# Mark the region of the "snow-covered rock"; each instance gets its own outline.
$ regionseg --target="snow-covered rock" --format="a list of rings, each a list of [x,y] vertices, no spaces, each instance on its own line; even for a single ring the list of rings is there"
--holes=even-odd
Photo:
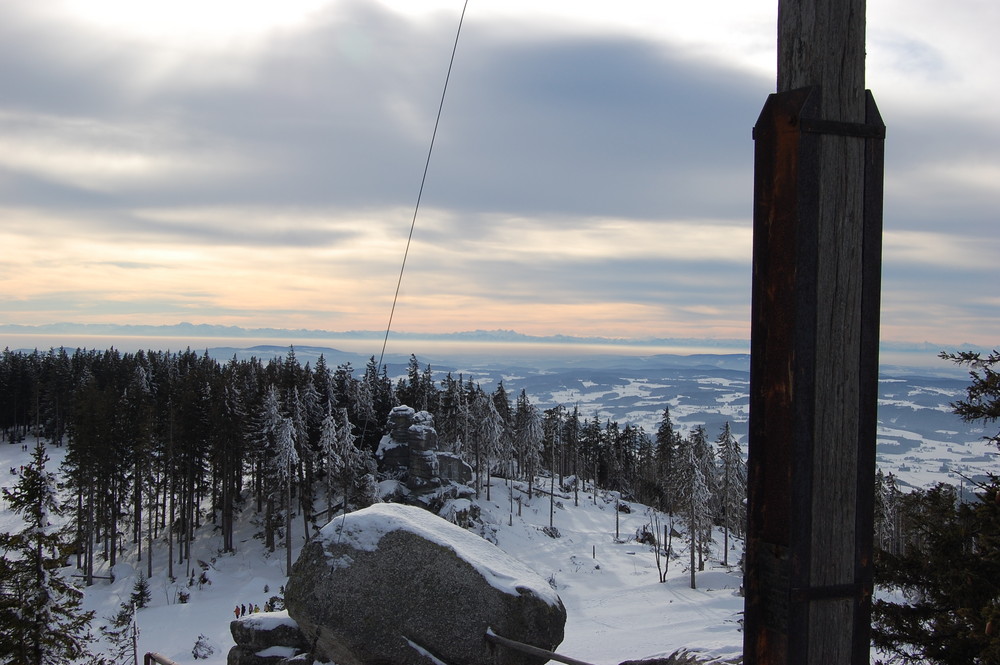
[[[251,614],[231,622],[230,628],[235,644],[228,656],[228,665],[256,665],[266,663],[274,663],[299,653],[308,651],[310,645],[299,629],[295,621],[290,618],[287,611]]]
[[[429,492],[449,483],[466,484],[472,480],[472,468],[458,456],[438,449],[438,439],[432,415],[425,411],[416,411],[408,406],[402,405],[393,408],[388,417],[387,427],[388,433],[382,439],[375,453],[382,472],[404,478],[408,489],[418,492]]]
[[[494,545],[423,509],[399,504],[378,504],[333,520],[320,533],[319,537],[304,547],[293,569],[285,593],[286,606],[308,641],[317,643],[317,656],[344,665],[363,665],[387,661],[399,665],[429,665],[428,653],[451,665],[495,664],[534,665],[546,661],[489,644],[485,638],[488,627],[500,635],[552,651],[562,640],[567,613],[558,595],[541,576]]]

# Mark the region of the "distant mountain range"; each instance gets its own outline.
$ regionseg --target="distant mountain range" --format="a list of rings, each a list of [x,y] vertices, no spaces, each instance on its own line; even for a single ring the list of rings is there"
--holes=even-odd
[[[366,340],[383,339],[385,331],[356,330],[346,331],[332,331],[315,329],[252,328],[183,322],[170,325],[105,324],[60,322],[40,325],[0,324],[0,334],[66,334],[177,337],[193,337],[299,339],[343,339]],[[563,334],[540,336],[524,334],[513,330],[497,329],[440,333],[390,332],[393,339],[409,339],[495,343],[574,344],[621,346],[641,345],[698,348],[717,348],[725,352],[736,350],[749,351],[749,340],[730,338],[625,338],[563,335]],[[978,345],[881,341],[880,348],[885,351],[935,354],[944,348],[967,348],[978,349]]]

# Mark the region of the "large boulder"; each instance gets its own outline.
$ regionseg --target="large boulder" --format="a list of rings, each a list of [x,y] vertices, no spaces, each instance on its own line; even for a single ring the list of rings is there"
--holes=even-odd
[[[230,630],[236,645],[228,652],[227,665],[274,665],[296,654],[309,651],[310,644],[286,611],[254,613],[230,622]]]
[[[453,665],[540,665],[547,660],[490,644],[485,638],[488,627],[501,636],[552,651],[562,640],[567,612],[557,594],[537,573],[485,540],[421,508],[397,504],[378,504],[336,519],[321,530],[319,537],[305,546],[291,572],[285,595],[287,609],[319,656],[341,665],[428,665],[441,661]]]

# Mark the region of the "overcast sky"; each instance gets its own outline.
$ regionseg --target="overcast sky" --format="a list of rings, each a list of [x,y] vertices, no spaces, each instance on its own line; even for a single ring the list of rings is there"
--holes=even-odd
[[[376,330],[386,327],[462,2],[407,0],[5,0],[0,39],[0,323],[42,324],[55,322],[169,324],[184,321],[253,327]],[[394,331],[435,332],[503,328],[530,334],[735,338],[749,337],[753,124],[774,83],[776,1],[669,3],[662,0],[470,0],[393,324]],[[869,0],[867,79],[887,124],[882,336],[886,340],[996,345],[1000,326],[1000,62],[1000,5],[993,0]]]

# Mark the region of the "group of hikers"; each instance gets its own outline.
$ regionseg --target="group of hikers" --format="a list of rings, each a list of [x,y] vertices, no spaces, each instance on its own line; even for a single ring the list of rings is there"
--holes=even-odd
[[[261,611],[259,606],[252,603],[248,605],[237,605],[234,611],[235,617],[238,619],[244,616],[249,613],[258,613]],[[265,607],[267,604],[265,602]]]
[[[235,606],[234,610],[235,618],[238,619],[249,614],[259,613],[262,611],[260,606],[253,603],[244,605],[242,604]],[[275,607],[270,600],[265,603],[263,610],[265,612],[270,612],[275,610]]]

